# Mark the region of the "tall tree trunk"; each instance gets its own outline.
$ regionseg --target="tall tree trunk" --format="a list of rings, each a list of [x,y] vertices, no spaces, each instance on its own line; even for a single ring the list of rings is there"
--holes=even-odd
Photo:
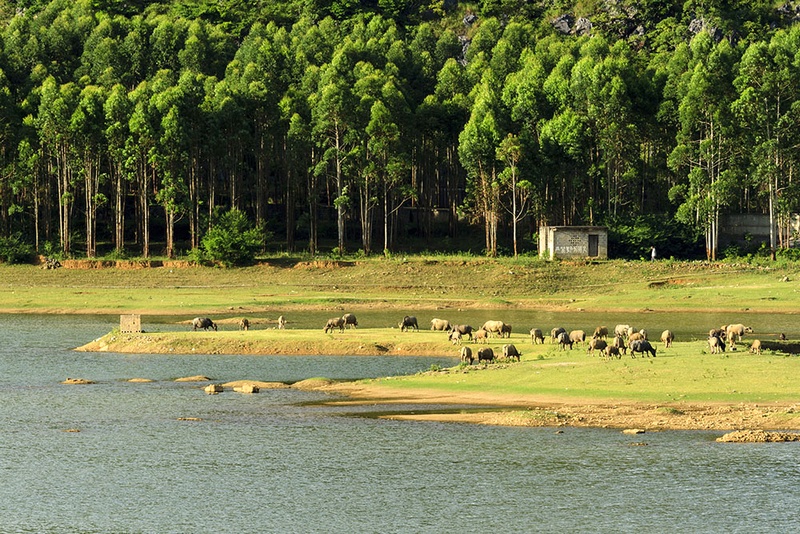
[[[119,164],[112,164],[110,167],[114,175],[114,229],[114,242],[116,254],[123,254],[125,243],[124,237],[125,219],[125,182],[122,170]]]
[[[335,147],[336,151],[335,164],[335,171],[337,199],[335,203],[337,211],[337,222],[338,244],[339,254],[345,254],[345,207],[341,199],[344,192],[344,181],[342,165],[342,149],[340,131],[337,125],[335,129]]]

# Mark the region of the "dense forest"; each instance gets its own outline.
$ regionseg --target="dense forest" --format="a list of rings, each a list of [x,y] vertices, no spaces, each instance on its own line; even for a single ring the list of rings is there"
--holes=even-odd
[[[790,215],[800,210],[800,189],[794,171],[800,151],[800,6],[763,0],[590,0],[583,2],[531,0],[380,0],[176,1],[113,0],[0,1],[0,242],[45,254],[67,256],[177,256],[203,249],[203,238],[222,221],[236,221],[238,231],[261,236],[261,246],[272,250],[368,254],[421,250],[464,250],[491,255],[531,252],[539,225],[605,225],[622,255],[635,255],[655,243],[664,255],[719,257],[720,217],[727,213],[768,214],[776,230],[769,243],[772,254],[791,245]]]

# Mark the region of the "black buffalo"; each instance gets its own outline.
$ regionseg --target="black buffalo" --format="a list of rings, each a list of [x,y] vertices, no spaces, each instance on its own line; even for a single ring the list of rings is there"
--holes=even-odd
[[[419,329],[417,319],[415,316],[405,316],[399,324],[401,331],[406,331],[411,328],[412,328],[418,331]]]
[[[478,352],[478,362],[485,361],[490,362],[494,360],[495,356],[493,350],[489,347],[483,347]]]
[[[204,317],[197,317],[192,320],[193,330],[198,330],[196,329],[202,328],[203,330],[207,330],[211,328],[217,332],[217,326],[210,318]]]
[[[629,347],[631,351],[631,356],[635,358],[635,353],[638,352],[642,354],[642,356],[648,355],[652,355],[652,357],[656,357],[656,349],[651,345],[649,341],[645,340],[635,340],[630,343]]]

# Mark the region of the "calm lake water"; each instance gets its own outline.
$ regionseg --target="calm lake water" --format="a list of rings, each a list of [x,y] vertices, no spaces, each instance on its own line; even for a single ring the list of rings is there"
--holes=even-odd
[[[446,359],[391,357],[297,357],[188,355],[163,356],[73,352],[73,348],[108,332],[118,322],[116,317],[0,315],[0,524],[1,532],[183,533],[188,532],[410,532],[788,532],[800,524],[800,444],[724,444],[713,441],[720,432],[665,432],[631,436],[605,429],[500,428],[469,425],[380,420],[370,415],[387,407],[334,408],[313,404],[329,397],[311,392],[272,390],[253,395],[229,393],[209,397],[194,384],[172,382],[177,377],[204,373],[219,382],[246,378],[289,382],[310,377],[348,378],[402,374],[456,362]],[[68,377],[92,378],[97,385],[68,386],[58,383]],[[152,378],[154,383],[128,383],[132,377]],[[783,318],[768,318],[764,324],[781,327]],[[146,325],[146,329],[171,328],[166,324]]]

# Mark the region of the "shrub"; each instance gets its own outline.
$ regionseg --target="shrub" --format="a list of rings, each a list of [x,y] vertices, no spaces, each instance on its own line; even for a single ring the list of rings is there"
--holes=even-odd
[[[255,258],[257,252],[261,250],[269,236],[265,229],[253,227],[243,212],[235,208],[220,215],[216,222],[201,240],[200,251],[193,251],[191,256],[197,260],[203,262],[217,263],[227,267],[252,263]]]
[[[22,242],[20,234],[16,234],[4,238],[0,237],[0,261],[11,264],[29,262],[33,254],[33,250],[32,246]]]

